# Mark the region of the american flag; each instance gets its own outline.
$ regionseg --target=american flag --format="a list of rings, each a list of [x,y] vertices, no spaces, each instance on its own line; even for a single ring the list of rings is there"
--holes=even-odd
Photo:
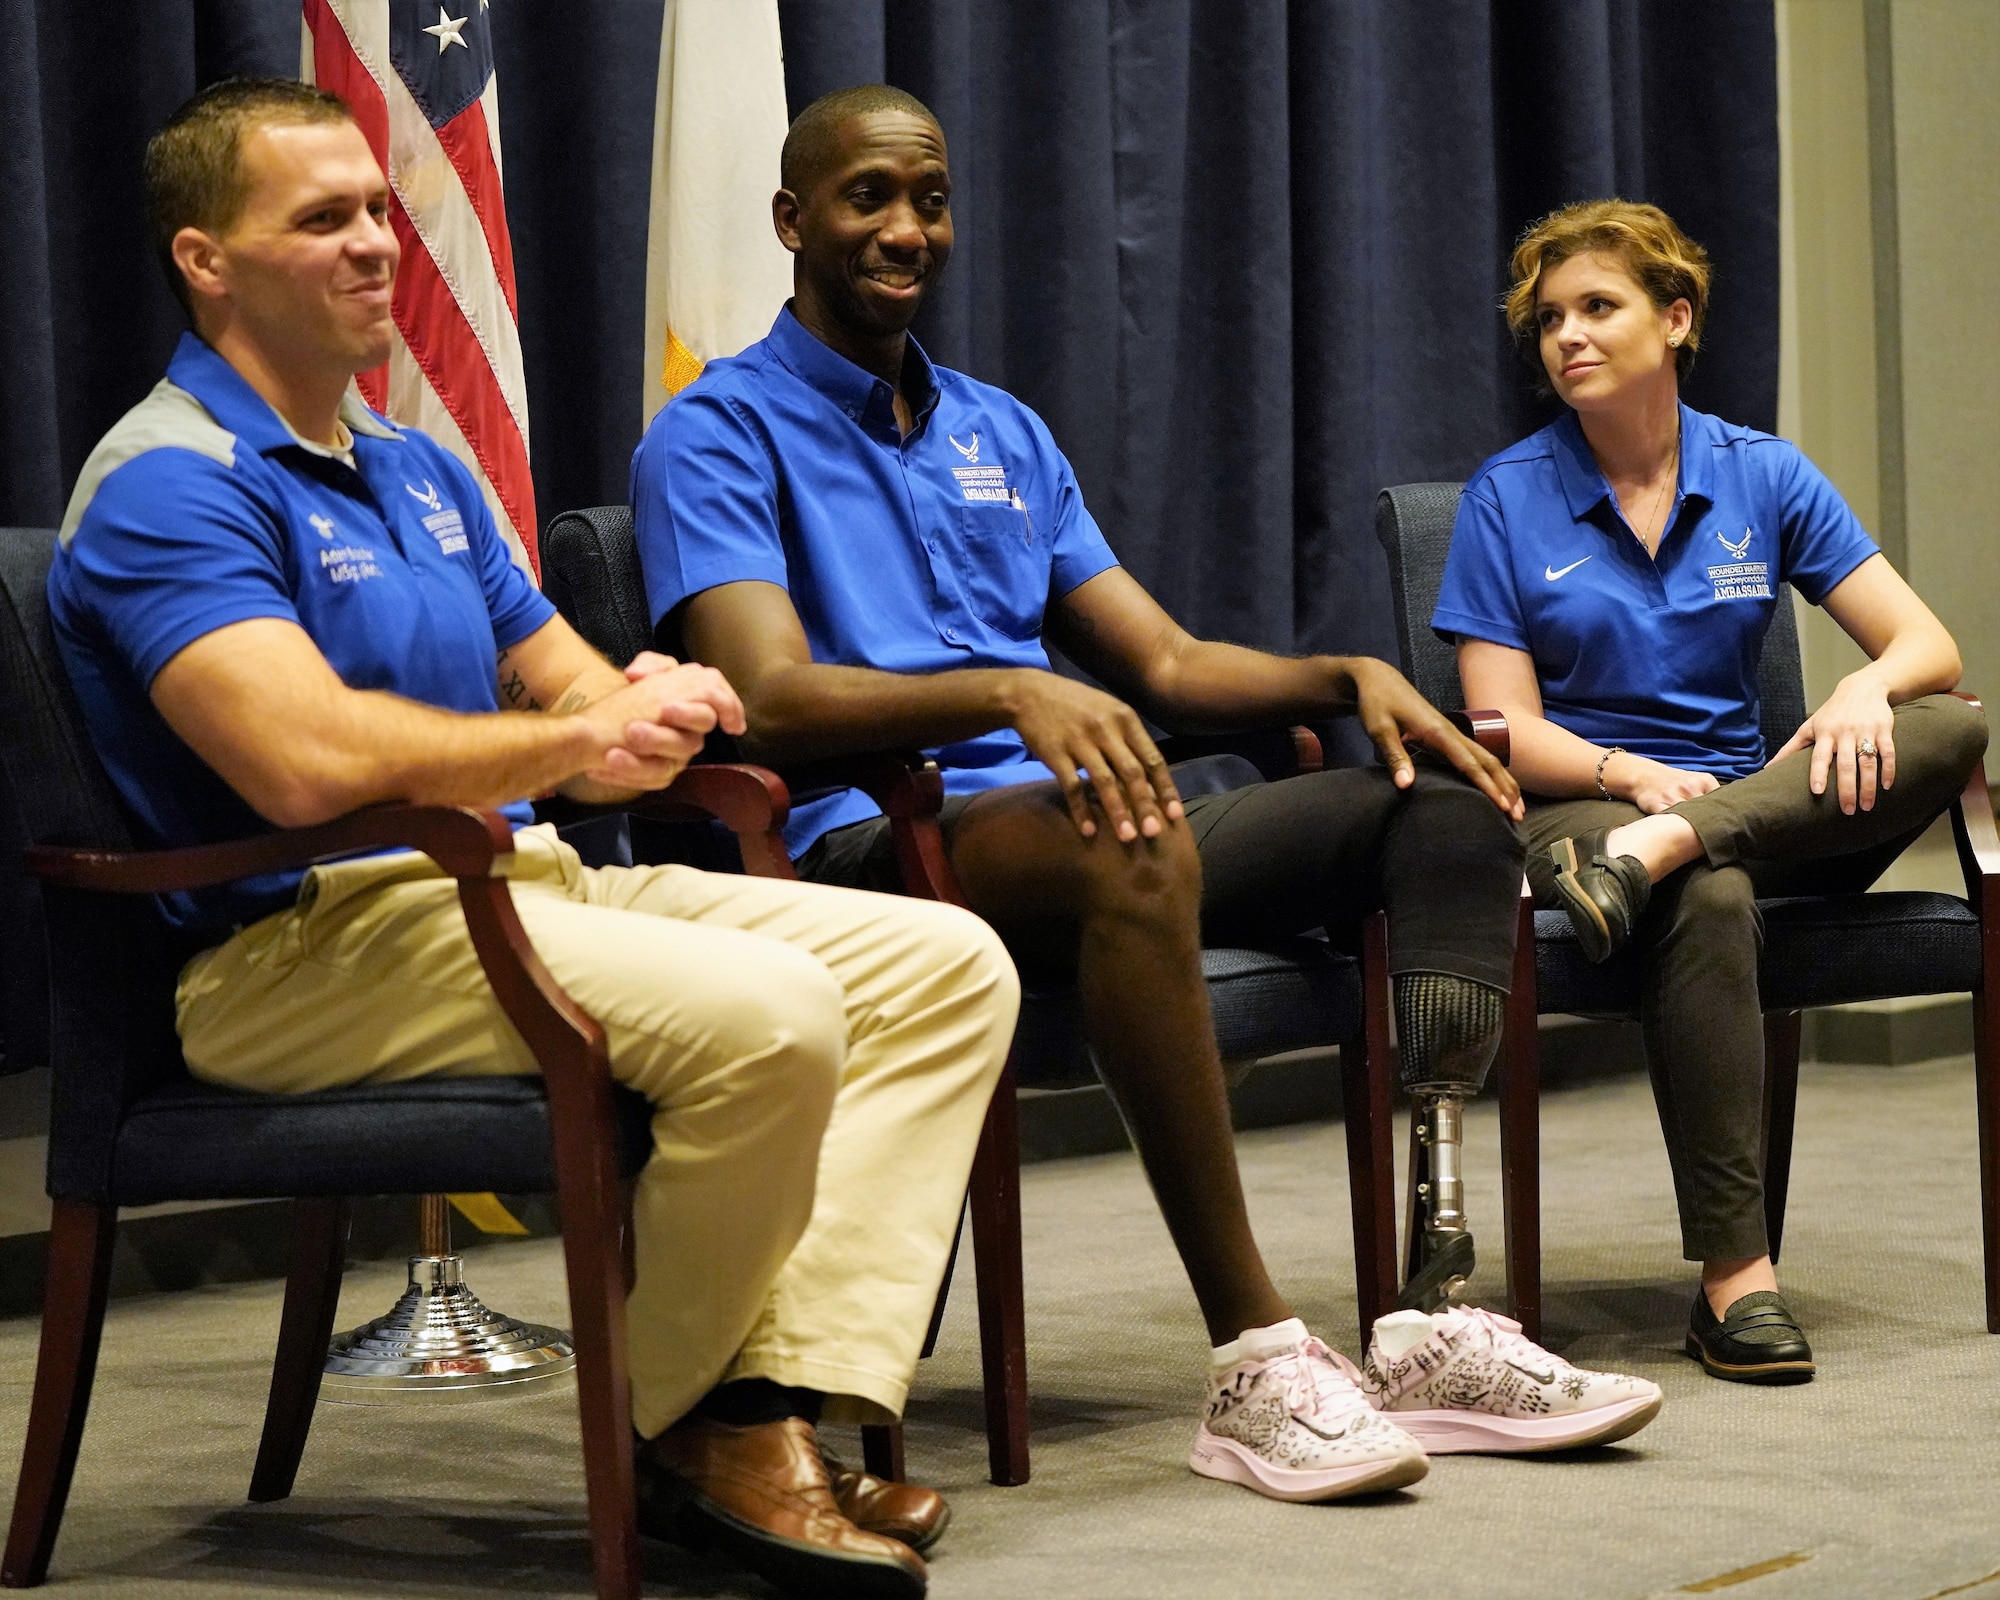
[[[500,528],[524,566],[536,570],[536,518],[529,464],[528,410],[518,332],[515,278],[502,192],[497,100],[487,0],[303,0],[302,76],[346,100],[382,164],[391,186],[390,218],[403,250],[391,306],[399,337],[387,364],[358,378],[363,398],[393,421],[423,430],[456,453],[476,474]]]

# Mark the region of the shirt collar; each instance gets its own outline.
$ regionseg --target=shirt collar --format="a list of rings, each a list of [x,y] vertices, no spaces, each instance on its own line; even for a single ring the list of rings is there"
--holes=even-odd
[[[857,422],[877,416],[893,427],[893,388],[885,381],[843,357],[803,327],[788,303],[780,312],[767,339],[786,368]],[[915,410],[913,433],[921,430],[936,406],[939,391],[934,368],[913,334],[907,338],[905,361],[906,373],[914,362],[924,400]]]
[[[183,333],[168,367],[168,378],[174,385],[193,395],[219,424],[251,448],[263,454],[292,446],[333,461],[339,458],[330,448],[303,439],[212,346],[192,332]],[[393,440],[403,435],[374,414],[351,388],[341,399],[338,416],[354,435]]]
[[[1612,495],[1574,411],[1566,408],[1551,430],[1556,469],[1572,519],[1583,522]],[[1681,436],[1677,499],[1694,498],[1713,504],[1713,453],[1708,447],[1710,418],[1681,403],[1679,410]]]

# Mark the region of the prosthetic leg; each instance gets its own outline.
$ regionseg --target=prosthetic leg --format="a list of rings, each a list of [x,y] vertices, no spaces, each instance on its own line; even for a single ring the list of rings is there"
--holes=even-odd
[[[1501,991],[1468,979],[1431,971],[1396,976],[1394,988],[1403,1087],[1417,1099],[1415,1137],[1427,1154],[1428,1180],[1412,1183],[1410,1273],[1397,1303],[1401,1309],[1437,1311],[1463,1289],[1475,1267],[1474,1242],[1465,1215],[1460,1161],[1463,1100],[1480,1092],[1502,1036],[1505,996]]]

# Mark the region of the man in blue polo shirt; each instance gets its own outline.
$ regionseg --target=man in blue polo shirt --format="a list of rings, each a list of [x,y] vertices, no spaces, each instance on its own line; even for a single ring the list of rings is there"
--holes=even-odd
[[[1521,859],[1513,781],[1382,662],[1353,658],[1287,659],[1188,637],[1116,562],[1042,420],[1006,393],[932,364],[906,330],[951,249],[950,176],[938,123],[909,95],[877,86],[832,94],[801,113],[787,138],[773,221],[795,260],[794,297],[765,340],[709,368],[659,414],[634,458],[632,502],[654,619],[726,671],[746,700],[748,754],[782,761],[917,745],[944,768],[946,846],[969,903],[1001,929],[1019,958],[1075,972],[1093,1053],[1130,1127],[1214,1344],[1207,1415],[1190,1458],[1194,1470],[1281,1498],[1316,1500],[1412,1480],[1422,1461],[1407,1433],[1354,1426],[1361,1397],[1271,1284],[1247,1221],[1199,958],[1201,940],[1268,940],[1387,908],[1406,1074],[1422,1085],[1475,1086],[1490,1057],[1511,965]],[[1135,706],[1167,725],[1229,727],[1359,714],[1387,766],[1316,774],[1183,801]],[[801,809],[789,838],[805,877],[894,888],[887,827],[865,796],[849,792]],[[1432,1338],[1467,1357],[1489,1330],[1412,1311],[1377,1336],[1390,1363]],[[1550,1401],[1582,1438],[1609,1417],[1593,1391]],[[1051,672],[1045,636],[1114,693]],[[1426,746],[1457,772],[1413,764],[1404,740]],[[1403,1410],[1396,1419],[1421,1438],[1428,1423]]]
[[[191,322],[164,380],[107,435],[82,470],[48,582],[56,636],[98,748],[146,843],[178,847],[318,822],[381,800],[504,808],[520,828],[508,875],[520,920],[555,978],[606,1030],[613,1072],[655,1104],[655,1149],[635,1193],[636,1281],[627,1307],[631,1384],[649,1531],[719,1545],[794,1593],[919,1597],[945,1507],[934,1493],[828,1469],[814,1431],[823,1407],[868,1421],[899,1414],[956,1226],[974,1145],[1011,1036],[1019,987],[1003,948],[978,919],[948,907],[679,867],[588,870],[523,801],[548,790],[609,802],[668,785],[712,728],[742,731],[741,704],[718,672],[645,653],[620,672],[589,649],[510,560],[472,475],[434,442],[369,412],[348,385],[388,356],[397,247],[383,174],[344,104],[296,82],[219,84],[185,105],[147,148],[146,181],[157,246]],[[169,898],[161,909],[190,952],[176,995],[182,1051],[198,1079],[271,1093],[442,1074],[529,1073],[537,1064],[498,1007],[473,953],[453,883],[424,857],[397,851]]]

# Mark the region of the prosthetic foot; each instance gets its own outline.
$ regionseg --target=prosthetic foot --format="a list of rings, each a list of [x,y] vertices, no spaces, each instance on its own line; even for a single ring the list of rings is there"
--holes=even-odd
[[[1435,1312],[1463,1290],[1475,1267],[1475,1247],[1465,1214],[1460,1160],[1463,1100],[1479,1092],[1498,1048],[1504,1017],[1504,994],[1488,986],[1447,974],[1422,972],[1399,975],[1394,981],[1403,1086],[1418,1100],[1416,1136],[1427,1157],[1428,1178],[1414,1187],[1409,1225],[1412,1241],[1409,1276],[1397,1302],[1401,1308]]]

